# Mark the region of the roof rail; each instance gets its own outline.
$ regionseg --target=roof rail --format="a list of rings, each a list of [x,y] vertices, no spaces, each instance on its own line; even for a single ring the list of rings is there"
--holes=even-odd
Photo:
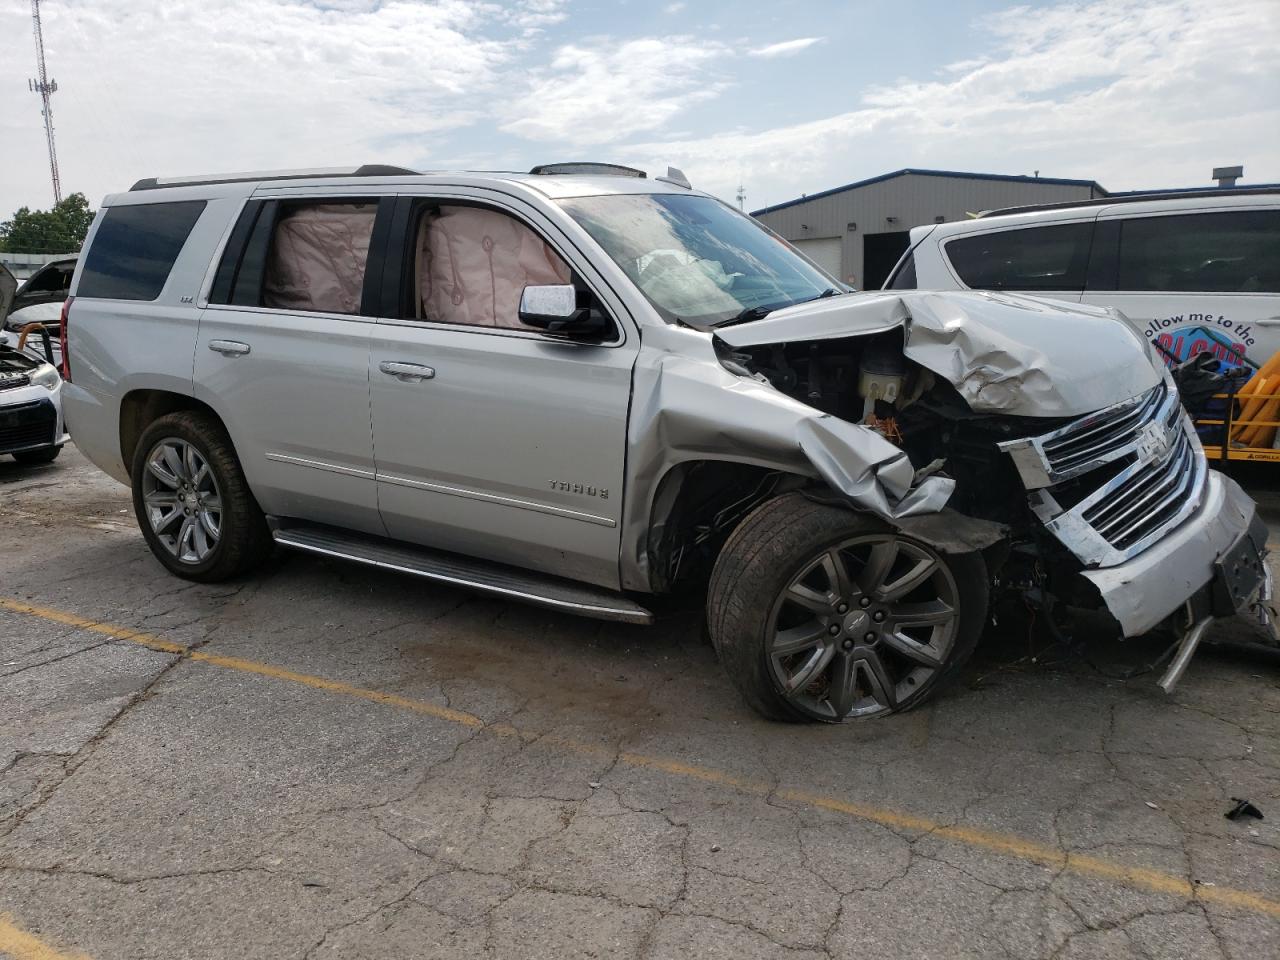
[[[642,178],[647,176],[644,171],[616,164],[596,162],[566,162],[537,165],[529,171],[531,175],[609,175]]]
[[[363,177],[417,175],[418,171],[391,165],[375,164],[366,164],[356,167],[322,168],[249,172],[164,178],[145,178],[138,181],[130,188],[130,192],[171,187],[207,185],[229,183],[344,177]]]
[[[1123,193],[1095,199],[1015,206],[982,211],[977,214],[977,218],[1024,213],[1109,205],[1168,199],[1196,199],[1235,196],[1260,195],[1280,193],[1280,184],[1249,187],[1227,188],[1209,187]]]

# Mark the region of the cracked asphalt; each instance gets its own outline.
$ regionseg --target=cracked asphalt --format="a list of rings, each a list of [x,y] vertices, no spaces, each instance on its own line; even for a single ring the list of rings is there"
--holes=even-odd
[[[1124,677],[1162,652],[1159,639],[1115,645],[1084,625],[1081,654],[1050,647],[1013,618],[989,634],[961,681],[925,709],[872,724],[823,727],[768,724],[747,711],[722,675],[694,614],[671,610],[649,629],[574,619],[300,554],[275,556],[252,581],[196,586],[165,575],[136,532],[126,492],[69,449],[47,469],[0,463],[0,955],[12,958],[652,958],[1263,958],[1280,954],[1280,654],[1256,647],[1248,624],[1219,624],[1171,698],[1148,675]],[[1251,798],[1267,819],[1232,822],[1222,816],[1234,797]],[[1280,498],[1269,493],[1263,504],[1280,521]]]

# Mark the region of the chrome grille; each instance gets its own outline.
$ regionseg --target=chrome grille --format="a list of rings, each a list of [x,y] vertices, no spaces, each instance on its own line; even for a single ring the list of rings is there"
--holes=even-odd
[[[1163,413],[1176,418],[1179,409],[1177,403],[1167,404],[1169,389],[1163,384],[1118,408],[1112,407],[1073,423],[1041,438],[1041,445],[1052,474],[1063,480],[1113,459],[1115,454],[1123,454],[1132,441],[1134,432]]]
[[[1118,476],[1110,483],[1077,506],[1080,516],[1112,547],[1124,551],[1144,542],[1151,534],[1160,532],[1180,518],[1184,506],[1193,502],[1204,478],[1205,462],[1186,430],[1177,429],[1171,446],[1163,458],[1142,463]]]
[[[1081,561],[1090,566],[1111,566],[1125,561],[1158,540],[1198,508],[1207,476],[1207,466],[1200,443],[1172,385],[1166,380],[1145,394],[1074,421],[1047,434],[1000,445],[1011,454],[1029,490],[1031,506],[1043,522]],[[1098,471],[1098,489],[1088,490],[1089,473],[1109,463],[1110,469]],[[1059,496],[1072,504],[1067,510],[1059,502]],[[1056,488],[1071,480],[1056,497]],[[1080,496],[1081,484],[1089,491]]]

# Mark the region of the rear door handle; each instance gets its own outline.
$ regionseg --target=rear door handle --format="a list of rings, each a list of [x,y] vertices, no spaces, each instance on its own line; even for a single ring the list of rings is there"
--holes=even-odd
[[[424,365],[412,363],[392,361],[383,361],[378,365],[381,372],[395,377],[403,382],[418,382],[435,378],[435,372],[434,368]]]
[[[1280,316],[1273,316],[1275,317],[1260,318],[1254,321],[1257,325],[1271,327],[1276,326],[1280,326]]]
[[[210,350],[228,356],[246,355],[250,353],[251,349],[250,345],[239,341],[223,340],[211,340],[208,345]]]

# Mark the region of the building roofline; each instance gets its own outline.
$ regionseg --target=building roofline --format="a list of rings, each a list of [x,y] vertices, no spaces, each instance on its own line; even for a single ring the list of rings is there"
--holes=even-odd
[[[816,193],[753,211],[751,216],[758,216],[902,176],[913,175],[944,178],[1088,187],[1107,195],[1106,189],[1093,180],[1087,180],[951,171],[910,168],[905,168],[885,174],[832,188]]]
[[[1171,188],[1146,189],[1127,191],[1118,191],[1109,193],[1107,197],[1116,198],[1123,198],[1136,196],[1159,195],[1152,197],[1156,199],[1163,195],[1199,194],[1212,195],[1219,192],[1228,193],[1232,191],[1271,191],[1280,189],[1280,183],[1262,183],[1258,184],[1237,184],[1231,187],[1221,187],[1213,185]]]

